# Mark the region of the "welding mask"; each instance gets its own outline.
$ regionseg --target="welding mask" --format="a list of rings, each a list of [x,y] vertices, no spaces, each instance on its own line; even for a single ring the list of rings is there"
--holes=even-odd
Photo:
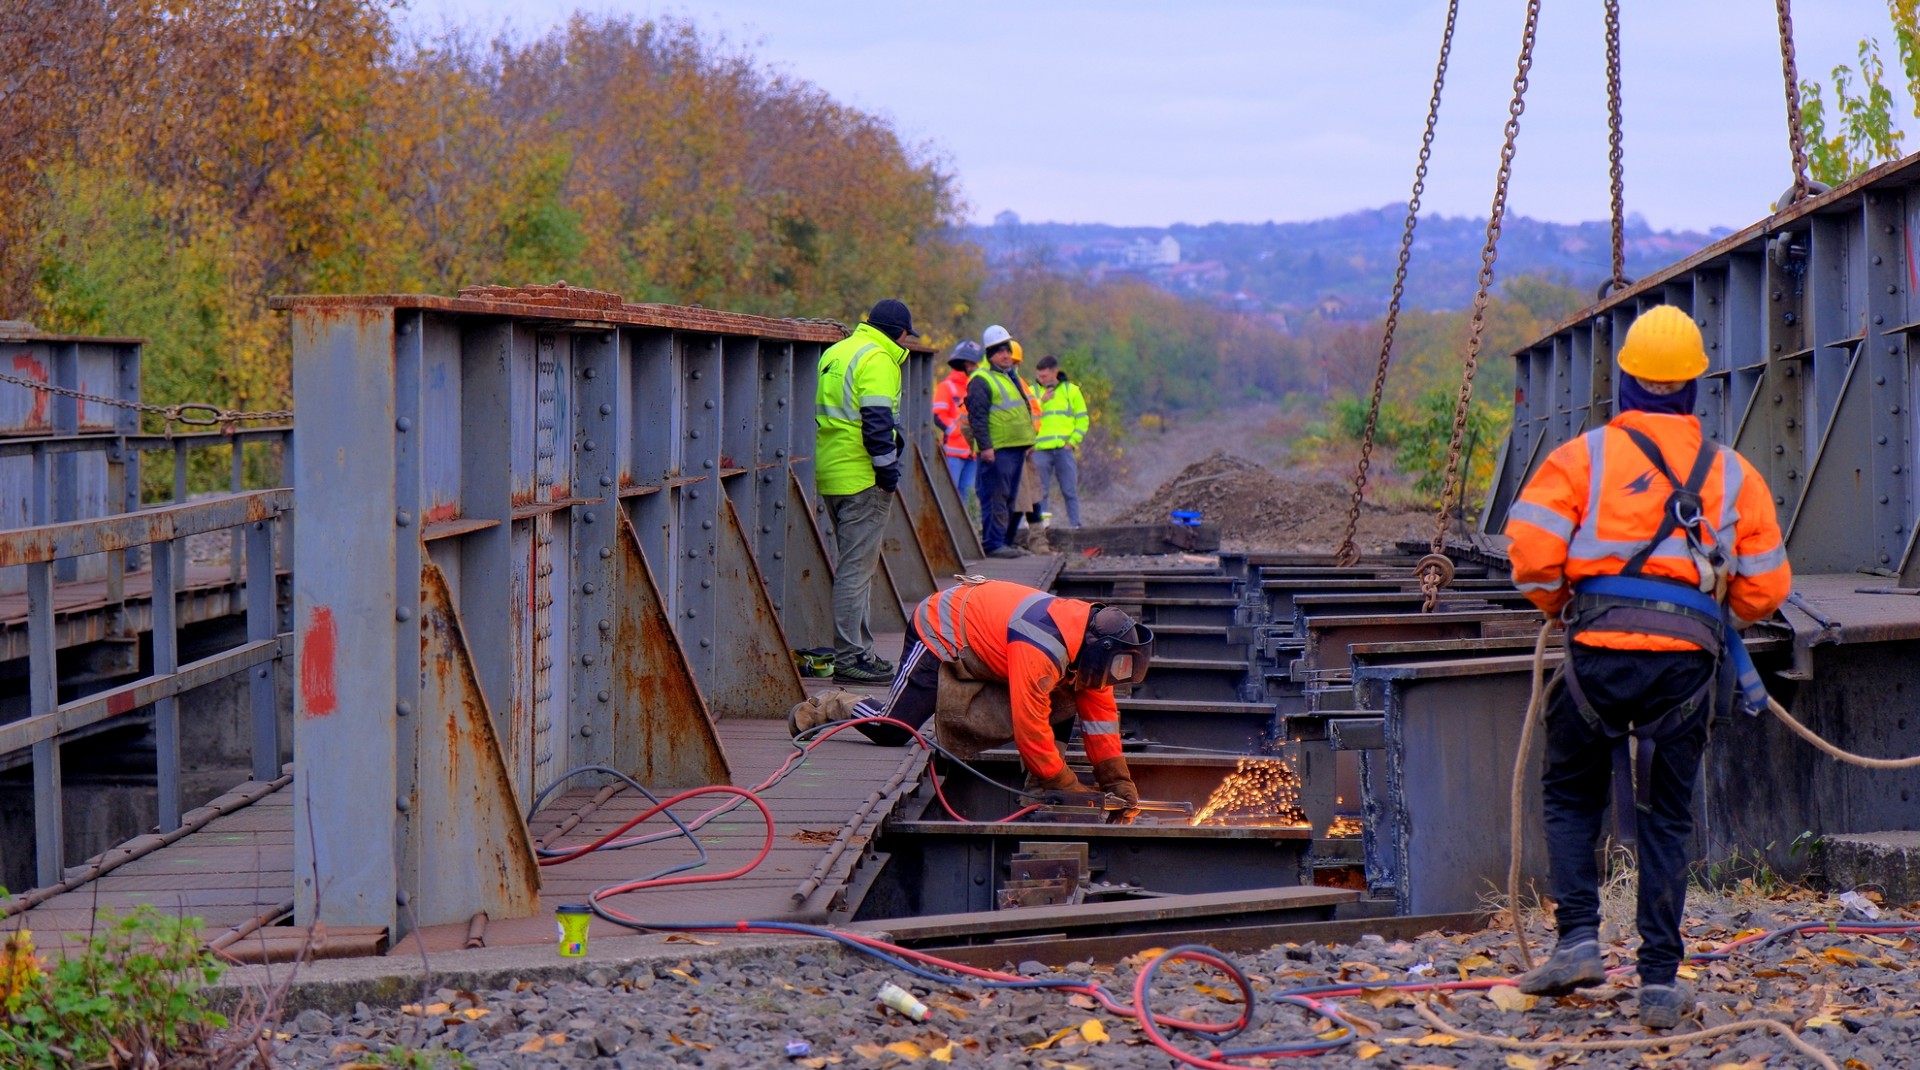
[[[1093,603],[1085,636],[1072,667],[1073,683],[1076,688],[1091,690],[1122,684],[1136,685],[1144,682],[1153,651],[1153,635],[1150,629],[1136,622],[1126,612],[1098,603]]]

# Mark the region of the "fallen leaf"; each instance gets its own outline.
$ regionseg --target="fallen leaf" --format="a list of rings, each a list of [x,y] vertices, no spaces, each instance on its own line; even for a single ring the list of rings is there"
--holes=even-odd
[[[515,1050],[519,1053],[532,1054],[544,1051],[546,1047],[546,1038],[542,1036],[535,1036],[522,1044]]]
[[[1688,964],[1682,963],[1677,970],[1678,975],[1681,979],[1688,980],[1698,980],[1700,976],[1700,972],[1698,968]]]
[[[676,933],[667,936],[663,942],[670,943],[687,943],[704,946],[717,946],[721,941],[703,939],[684,933]]]
[[[677,968],[671,968],[667,972],[681,977],[691,984],[697,984],[700,982],[691,973],[683,969]]]
[[[1511,1070],[1542,1070],[1546,1065],[1542,1060],[1516,1053],[1510,1053],[1505,1058],[1505,1066]]]
[[[828,1065],[828,1061],[823,1057],[814,1057],[812,1058],[802,1058],[795,1060],[797,1064],[810,1070],[823,1070]]]
[[[475,1021],[491,1013],[490,1009],[479,1007],[469,1007],[459,1011],[458,1015],[470,1021]]]
[[[1378,1044],[1370,1042],[1362,1042],[1355,1047],[1354,1052],[1357,1058],[1364,1060],[1371,1059],[1382,1053],[1385,1049]]]
[[[372,1050],[367,1044],[356,1042],[343,1042],[335,1045],[331,1050],[330,1054],[336,1056],[358,1052],[364,1052]]]
[[[916,1061],[925,1056],[926,1052],[917,1045],[909,1041],[899,1041],[885,1046],[884,1051],[893,1053],[901,1056],[909,1061]]]
[[[928,1053],[931,1058],[937,1062],[948,1063],[952,1062],[955,1045],[951,1042],[941,1047],[934,1049]]]
[[[687,1040],[675,1033],[669,1032],[669,1040],[676,1045],[691,1047],[703,1051],[713,1051],[713,1045],[700,1042]],[[554,1035],[564,1040],[558,1033]]]
[[[879,1061],[885,1054],[885,1049],[875,1044],[857,1044],[851,1049],[857,1054],[867,1059]]]
[[[1828,947],[1821,952],[1822,956],[1835,964],[1852,967],[1874,965],[1873,960],[1868,957],[1841,947]]]
[[[1159,947],[1152,947],[1141,951],[1131,956],[1127,956],[1122,960],[1124,964],[1135,968],[1165,953],[1166,949]]]
[[[924,1001],[928,1007],[941,1010],[958,1019],[965,1020],[969,1015],[968,1011],[951,1002],[934,998],[930,998]]]
[[[1089,1010],[1093,1010],[1097,1008],[1097,1003],[1090,997],[1083,995],[1076,994],[1069,997],[1068,1001],[1069,1005],[1078,1009]]]
[[[1521,993],[1516,986],[1503,984],[1492,987],[1486,991],[1488,999],[1501,1010],[1508,1013],[1515,1013],[1529,1011],[1539,1002],[1537,997]]]
[[[1385,987],[1377,988],[1364,988],[1360,991],[1359,998],[1364,1002],[1376,1009],[1384,1009],[1399,1004],[1403,998],[1401,990]]]
[[[1046,1039],[1035,1044],[1026,1046],[1025,1050],[1030,1051],[1044,1050],[1052,1047],[1057,1043],[1069,1036],[1078,1035],[1078,1027],[1069,1026],[1054,1033]]]
[[[1192,987],[1203,994],[1209,996],[1222,1003],[1236,1004],[1241,1002],[1241,996],[1238,990],[1221,988],[1201,983],[1195,983]]]
[[[1088,1019],[1079,1025],[1079,1034],[1090,1043],[1097,1043],[1106,1041],[1110,1038],[1103,1024],[1098,1019]]]
[[[1438,1032],[1432,1032],[1414,1041],[1414,1046],[1423,1047],[1445,1047],[1452,1046],[1458,1043],[1458,1039],[1450,1034]]]
[[[1492,960],[1485,955],[1475,954],[1461,959],[1458,964],[1462,968],[1470,971],[1492,964]]]

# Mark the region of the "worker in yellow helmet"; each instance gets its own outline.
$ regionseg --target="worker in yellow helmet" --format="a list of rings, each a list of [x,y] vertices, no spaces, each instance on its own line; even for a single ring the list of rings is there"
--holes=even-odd
[[[1567,658],[1544,720],[1547,742],[1541,785],[1558,942],[1551,958],[1518,982],[1526,994],[1558,996],[1608,980],[1599,946],[1599,878],[1595,854],[1616,760],[1629,734],[1636,740],[1639,1018],[1646,1027],[1670,1030],[1692,1011],[1693,993],[1675,979],[1684,951],[1679,928],[1687,889],[1693,792],[1714,708],[1766,703],[1764,686],[1746,658],[1737,628],[1774,613],[1790,592],[1791,574],[1771,492],[1759,472],[1739,454],[1708,439],[1693,412],[1699,378],[1709,366],[1698,325],[1680,308],[1657,305],[1638,316],[1618,352],[1620,405],[1612,421],[1554,449],[1512,507],[1506,524],[1514,583],[1550,618],[1565,622]]]

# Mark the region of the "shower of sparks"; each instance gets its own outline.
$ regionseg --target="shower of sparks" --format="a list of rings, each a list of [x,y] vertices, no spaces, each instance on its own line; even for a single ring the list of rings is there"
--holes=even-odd
[[[1191,820],[1192,826],[1208,823],[1258,824],[1280,826],[1304,826],[1308,824],[1299,804],[1300,780],[1285,760],[1270,758],[1241,758],[1233,773],[1226,777]]]
[[[1335,816],[1328,828],[1327,833],[1328,838],[1350,838],[1362,836],[1363,824],[1360,818],[1348,815]]]

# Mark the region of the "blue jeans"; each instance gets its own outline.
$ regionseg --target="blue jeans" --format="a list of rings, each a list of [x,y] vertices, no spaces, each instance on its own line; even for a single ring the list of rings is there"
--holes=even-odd
[[[1550,880],[1559,938],[1564,945],[1597,935],[1600,921],[1596,851],[1614,775],[1615,741],[1592,727],[1581,715],[1565,686],[1557,690],[1545,716],[1546,752],[1542,781]],[[1636,809],[1636,847],[1639,865],[1637,927],[1643,940],[1637,956],[1641,984],[1672,984],[1684,951],[1680,930],[1690,859],[1687,842],[1693,827],[1691,804],[1708,733],[1709,703],[1703,702],[1659,738],[1654,751],[1648,807]],[[1702,652],[1638,652],[1577,647],[1573,655],[1581,685],[1602,721],[1617,728],[1651,722],[1687,700],[1713,670],[1712,657]]]
[[[1081,526],[1079,499],[1077,491],[1077,458],[1073,449],[1069,447],[1038,449],[1034,455],[1040,482],[1040,494],[1038,507],[1043,513],[1048,510],[1051,488],[1057,478],[1065,505],[1068,520],[1071,526],[1077,528]]]
[[[977,458],[971,457],[963,458],[947,455],[946,460],[947,468],[963,503],[974,493],[979,464]]]
[[[996,447],[994,462],[981,464],[978,480],[978,494],[982,515],[982,550],[989,553],[1007,544],[1012,516],[1012,501],[1018,490],[1029,446]]]

